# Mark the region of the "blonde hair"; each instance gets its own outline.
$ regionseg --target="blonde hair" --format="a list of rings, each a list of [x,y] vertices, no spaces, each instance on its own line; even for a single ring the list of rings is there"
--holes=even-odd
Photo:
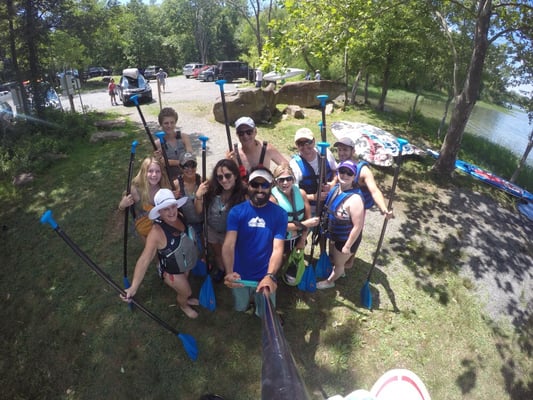
[[[285,172],[292,176],[294,179],[294,173],[292,169],[288,163],[284,162],[276,167],[273,173],[274,178],[277,178]]]
[[[147,178],[147,173],[149,168],[152,163],[158,165],[161,171],[161,178],[159,182],[159,187],[164,188],[171,189],[170,182],[167,175],[166,170],[162,162],[157,159],[153,157],[146,157],[142,162],[139,171],[132,181],[139,193],[140,199],[142,205],[148,204],[152,204],[150,196],[150,185]]]

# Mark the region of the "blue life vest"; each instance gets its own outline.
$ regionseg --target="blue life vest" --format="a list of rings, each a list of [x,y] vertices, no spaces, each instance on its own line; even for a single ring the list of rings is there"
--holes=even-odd
[[[346,241],[348,238],[353,226],[351,219],[344,220],[336,217],[335,213],[338,207],[348,198],[355,194],[362,195],[360,188],[355,188],[345,191],[341,191],[340,184],[336,184],[330,191],[325,201],[325,210],[327,213],[327,232],[326,230],[327,237],[334,241]]]
[[[299,187],[304,190],[308,194],[314,194],[318,192],[318,184],[319,176],[315,172],[311,165],[304,159],[299,155],[295,155],[293,158],[297,163],[302,173],[302,178],[299,183]],[[326,155],[326,163],[325,161],[326,171],[325,176],[327,181],[330,181],[332,178],[332,172]]]
[[[288,215],[288,222],[297,221],[302,221],[304,218],[304,213],[305,209],[304,200],[301,194],[300,189],[297,185],[292,185],[292,199],[289,199],[277,186],[273,187],[271,194],[277,199],[278,205],[286,211]],[[286,240],[289,240],[293,238],[301,235],[301,230],[299,229],[296,234],[292,231],[287,231]]]
[[[362,197],[365,209],[369,209],[375,204],[372,196],[367,186],[361,186],[359,183],[359,178],[361,171],[362,167],[367,166],[369,166],[368,162],[364,161],[360,161],[357,165],[357,172],[354,181],[359,189],[360,189],[360,194]]]

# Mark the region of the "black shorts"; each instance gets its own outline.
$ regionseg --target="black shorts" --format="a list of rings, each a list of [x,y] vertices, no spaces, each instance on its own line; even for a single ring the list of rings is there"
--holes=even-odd
[[[350,252],[354,254],[356,253],[361,242],[362,238],[362,231],[359,236],[353,244],[350,249]],[[342,248],[343,248],[346,242],[347,241],[335,241],[334,244],[335,248],[340,252],[342,252]]]

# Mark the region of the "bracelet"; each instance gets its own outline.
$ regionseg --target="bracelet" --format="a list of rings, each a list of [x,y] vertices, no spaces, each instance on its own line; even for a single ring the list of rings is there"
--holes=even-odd
[[[275,275],[272,273],[268,273],[264,276],[267,277],[271,278],[275,283],[277,283],[277,279]]]

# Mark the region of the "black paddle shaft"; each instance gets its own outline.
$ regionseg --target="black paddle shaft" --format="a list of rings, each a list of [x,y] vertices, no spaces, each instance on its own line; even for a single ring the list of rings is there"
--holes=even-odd
[[[393,201],[394,196],[398,181],[399,177],[400,168],[402,161],[402,146],[400,146],[398,158],[395,169],[394,173],[393,182],[391,188],[387,210],[390,211],[392,207]],[[383,241],[389,218],[385,217],[380,236],[372,264],[367,276],[367,281],[369,281],[372,273],[377,261]]]
[[[126,280],[128,275],[127,268],[127,259],[128,237],[128,226],[130,209],[135,218],[133,207],[128,206],[125,210],[124,221],[124,230],[123,259],[123,275]],[[129,163],[126,190],[126,197],[131,193],[131,185],[133,173],[133,169],[135,156],[135,149],[137,145],[137,141],[133,141],[132,144]]]
[[[81,250],[59,226],[53,229],[77,255],[98,275],[105,281],[118,293],[122,295],[126,294],[124,290],[116,283],[97,265]],[[133,298],[131,298],[131,302],[139,309],[149,317],[163,327],[176,335],[180,335],[180,333],[164,321],[147,309],[139,302]]]
[[[225,80],[219,80],[215,82],[219,87],[220,88],[221,100],[223,111],[224,119],[229,151],[232,151],[233,146],[232,145],[231,135],[230,130],[228,117],[227,113],[227,109],[225,97],[224,86]]]

